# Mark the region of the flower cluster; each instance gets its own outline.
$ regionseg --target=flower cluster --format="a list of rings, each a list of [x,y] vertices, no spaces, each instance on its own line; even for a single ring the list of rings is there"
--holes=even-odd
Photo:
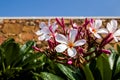
[[[85,19],[83,24],[79,25],[78,25],[71,20],[70,21],[70,25],[72,26],[68,27],[69,26],[65,25],[63,17],[62,19],[60,19],[56,18],[56,21],[54,23],[50,24],[50,20],[48,21],[48,25],[47,25],[43,22],[40,23],[40,30],[35,33],[40,37],[37,38],[41,41],[47,41],[48,43],[49,48],[46,49],[48,50],[44,50],[49,52],[45,54],[56,61],[65,63],[72,64],[79,66],[81,66],[78,64],[86,62],[92,59],[97,57],[101,54],[103,53],[110,54],[110,51],[105,49],[104,50],[105,45],[109,43],[114,39],[114,41],[118,42],[120,39],[120,29],[117,29],[118,25],[116,20],[112,20],[105,26],[102,25],[102,20],[98,19],[99,20],[89,19]],[[89,57],[89,58],[86,57],[90,56]]]

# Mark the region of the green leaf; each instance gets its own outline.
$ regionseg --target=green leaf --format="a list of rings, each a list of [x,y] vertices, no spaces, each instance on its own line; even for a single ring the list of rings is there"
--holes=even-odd
[[[120,51],[117,51],[116,53],[115,49],[111,49],[111,55],[109,57],[109,61],[112,72],[112,79],[115,80],[119,78],[120,78],[119,75],[120,77],[120,67],[119,69],[120,65],[120,56],[118,52]],[[118,44],[117,47],[119,47]],[[116,49],[119,50],[119,49],[120,48]]]
[[[111,70],[115,70],[114,69],[116,65],[116,61],[117,62],[119,56],[117,56],[119,55],[115,53],[111,53],[109,57],[109,62]]]
[[[117,50],[120,55],[120,45],[117,44]]]
[[[75,72],[71,69],[68,67],[61,64],[57,64],[58,67],[68,78],[72,80],[76,80],[74,76],[73,75]]]
[[[118,55],[116,55],[117,57],[114,64],[114,70],[113,68],[114,73],[113,71],[113,78],[112,76],[113,80],[117,80],[120,79],[120,56]]]
[[[115,56],[117,56],[116,61],[116,63],[114,67],[115,67],[115,72],[114,76],[118,77],[119,75],[120,77],[120,54],[119,56],[120,52],[120,45],[117,44],[117,49],[118,55]]]
[[[94,71],[96,67],[96,60],[94,59],[90,62],[89,67],[92,72],[94,72]]]
[[[48,57],[47,59],[46,55],[43,54],[45,53],[39,53],[41,52],[37,53],[38,54],[42,54],[39,58],[40,61],[41,59],[41,62],[47,62]]]
[[[120,56],[117,61],[116,66],[115,75],[118,73],[120,73]]]
[[[25,68],[26,70],[33,69],[38,69],[36,68],[42,69],[44,67],[45,63],[46,62],[36,61],[38,62],[31,63],[27,66]]]
[[[102,77],[102,80],[111,80],[112,74],[112,70],[110,69],[110,65],[108,60],[108,56],[106,54],[102,54],[98,57],[96,66],[100,72]]]
[[[119,56],[115,50],[113,49],[111,49],[111,53],[109,57],[109,61],[110,67],[112,71],[112,78],[114,78],[116,69],[117,67],[116,68],[118,57],[119,59]]]
[[[32,46],[36,43],[33,41],[29,41],[27,42],[21,47],[20,51],[22,54],[26,54],[28,52],[32,49]]]
[[[89,67],[89,64],[85,64],[87,65],[83,66],[83,68],[82,68],[86,77],[86,80],[94,80],[94,78],[91,71]]]
[[[4,53],[2,54],[5,54],[5,58],[7,66],[12,65],[12,62],[13,64],[14,60],[18,60],[15,58],[19,56],[19,45],[13,42],[10,43],[7,43],[5,47],[4,45]]]
[[[90,60],[89,67],[93,75],[95,80],[101,80],[102,79],[100,73],[100,72],[96,67],[96,59],[93,59],[91,62]]]
[[[28,57],[19,65],[17,66],[24,66],[29,63],[33,63],[33,61],[41,56],[43,54],[32,54]]]
[[[32,46],[36,43],[33,41],[30,41],[26,42],[20,49],[20,53],[19,51],[20,55],[16,58],[18,59],[14,62],[13,66],[15,66],[19,64],[20,62],[21,64],[23,60],[29,53],[31,49],[32,51]]]
[[[45,72],[41,72],[40,74],[34,73],[34,75],[40,77],[44,80],[65,80],[60,77],[51,73]]]
[[[85,76],[83,70],[81,68],[77,68],[73,66],[75,68],[73,69],[75,72],[76,73],[72,75],[74,76],[76,80],[84,80],[85,78]]]
[[[1,44],[2,49],[3,48],[4,48],[10,43],[11,43],[15,42],[13,38],[11,38],[6,40]]]
[[[2,63],[4,63],[4,57],[3,50],[0,45],[0,70],[2,67]]]

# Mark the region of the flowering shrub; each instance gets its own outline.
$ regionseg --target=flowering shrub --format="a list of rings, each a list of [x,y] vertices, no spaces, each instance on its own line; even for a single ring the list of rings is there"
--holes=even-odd
[[[47,26],[44,22],[40,23],[40,30],[35,33],[40,37],[37,38],[41,41],[45,40],[45,41],[49,42],[48,43],[49,48],[46,48],[46,50],[44,50],[44,53],[51,59],[61,63],[67,63],[78,67],[85,63],[90,61],[93,59],[94,59],[103,53],[108,54],[108,55],[111,53],[110,50],[105,49],[104,47],[108,44],[114,39],[114,41],[118,42],[120,39],[120,29],[117,29],[117,21],[115,20],[111,20],[106,26],[102,26],[102,20],[98,19],[99,20],[89,19],[86,18],[83,24],[79,26],[71,20],[70,19],[70,23],[71,27],[66,26],[63,18],[61,19],[56,18],[56,21],[52,24],[50,24],[50,19]],[[42,51],[38,49],[37,49],[37,50]],[[47,53],[45,52],[48,51]],[[34,48],[36,49],[36,47]]]
[[[102,20],[85,19],[83,24],[79,25],[78,25],[71,20],[70,21],[71,26],[68,27],[68,26],[64,24],[64,19],[60,19],[62,20],[56,18],[56,21],[52,24],[51,25],[49,20],[48,24],[43,23],[45,22],[40,23],[40,30],[36,32],[40,41],[45,43],[45,48],[41,47],[37,47],[36,42],[34,41],[29,41],[22,45],[18,43],[16,43],[14,39],[9,39],[0,45],[0,80],[22,80],[20,79],[27,80],[119,80],[120,78],[120,45],[116,45],[116,49],[109,48],[111,49],[106,49],[105,46],[110,43],[114,41],[117,42],[120,40],[119,38],[120,34],[120,29],[116,28],[118,27],[117,22],[116,20],[112,20],[105,26],[102,25]]]

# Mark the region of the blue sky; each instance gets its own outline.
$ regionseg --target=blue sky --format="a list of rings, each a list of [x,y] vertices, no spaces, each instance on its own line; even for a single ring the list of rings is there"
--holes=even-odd
[[[20,17],[18,16],[27,16],[25,17],[30,16],[120,16],[120,0],[1,0],[0,3],[0,16],[2,17],[6,16],[6,17],[10,16],[10,17],[16,16]]]

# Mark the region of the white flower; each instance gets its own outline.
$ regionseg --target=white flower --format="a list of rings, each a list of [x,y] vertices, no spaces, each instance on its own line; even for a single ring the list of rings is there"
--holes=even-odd
[[[105,28],[101,28],[100,30],[100,28],[102,25],[102,21],[100,20],[95,20],[95,22],[92,22],[90,27],[89,28],[90,32],[93,33],[96,38],[100,38],[102,37],[98,34],[101,33],[108,33],[108,32]]]
[[[40,26],[41,30],[37,31],[36,33],[39,37],[38,36],[38,40],[46,40],[46,41],[50,39],[52,39],[50,38],[54,35],[52,34],[55,34],[55,31],[58,27],[58,25],[56,25],[56,22],[54,23],[50,26],[50,22],[49,21],[48,26],[43,22],[41,22]]]
[[[55,40],[56,38],[56,41],[60,43],[60,44],[55,47],[55,50],[58,52],[62,52],[66,50],[67,48],[67,52],[70,57],[74,57],[77,53],[76,49],[73,47],[84,45],[86,42],[86,40],[82,39],[83,40],[79,40],[75,42],[75,39],[77,35],[77,31],[78,33],[77,29],[73,29],[69,31],[71,32],[70,33],[68,37],[65,37],[65,36],[61,34],[57,34]]]
[[[120,34],[120,29],[117,29],[117,27],[118,25],[116,20],[111,20],[111,22],[107,24],[107,28],[110,33],[112,33],[113,37],[116,42],[118,42],[119,39],[120,41],[120,36],[119,38]]]

